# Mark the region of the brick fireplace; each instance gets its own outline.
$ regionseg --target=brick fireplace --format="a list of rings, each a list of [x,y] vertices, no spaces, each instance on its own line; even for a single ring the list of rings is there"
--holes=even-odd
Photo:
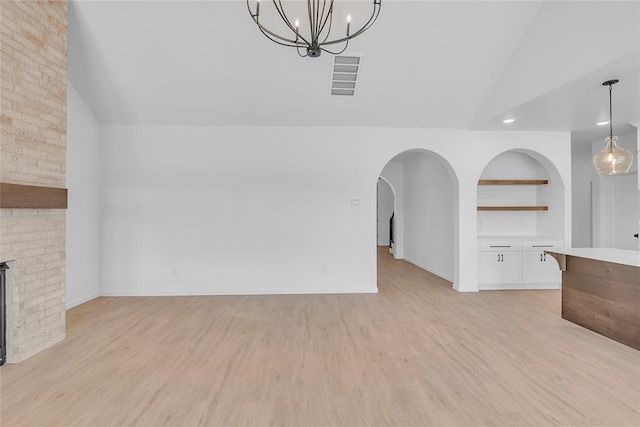
[[[67,69],[67,1],[17,1],[1,0],[0,5],[0,112],[0,182],[45,187],[64,188],[66,183],[66,93]],[[0,262],[8,262],[7,281],[7,363],[17,363],[64,339],[65,335],[65,294],[66,222],[64,209],[2,208],[0,212]]]

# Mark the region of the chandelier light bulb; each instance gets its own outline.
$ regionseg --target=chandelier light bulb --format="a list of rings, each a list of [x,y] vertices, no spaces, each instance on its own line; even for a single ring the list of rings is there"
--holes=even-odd
[[[295,26],[297,33],[299,29],[299,26],[300,24],[298,19],[297,18],[294,22],[294,26]]]
[[[347,21],[347,23],[351,23],[351,19],[352,19],[350,14],[348,14],[346,19]]]

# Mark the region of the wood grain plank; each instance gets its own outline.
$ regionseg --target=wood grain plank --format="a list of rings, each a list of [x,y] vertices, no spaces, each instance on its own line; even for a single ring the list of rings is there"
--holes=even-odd
[[[478,206],[477,209],[479,211],[547,211],[549,206]]]
[[[477,185],[544,185],[548,184],[548,180],[488,180],[479,180]]]
[[[67,209],[67,189],[63,188],[44,187],[27,185],[4,183],[0,183],[0,208],[29,208],[52,209]]]
[[[615,301],[571,288],[563,289],[562,314],[563,318],[640,351],[640,318],[637,305]]]
[[[640,288],[640,268],[632,266],[585,258],[573,256],[567,256],[567,270],[575,272],[580,272],[586,275],[602,278],[616,282],[633,284]]]
[[[638,303],[640,300],[640,287],[637,283],[616,281],[583,273],[583,272],[567,269],[563,275],[563,288],[573,289],[593,295],[602,298],[621,303]]]

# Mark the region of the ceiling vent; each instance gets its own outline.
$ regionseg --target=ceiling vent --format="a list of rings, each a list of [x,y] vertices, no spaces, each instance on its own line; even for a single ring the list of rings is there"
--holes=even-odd
[[[356,91],[358,72],[361,65],[362,56],[360,55],[349,54],[349,55],[335,55],[332,70],[331,93],[332,96],[354,96]]]

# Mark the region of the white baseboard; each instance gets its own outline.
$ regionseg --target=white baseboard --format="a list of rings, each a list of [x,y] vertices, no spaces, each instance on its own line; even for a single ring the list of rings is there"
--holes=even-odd
[[[479,286],[480,290],[557,290],[561,289],[561,285],[556,283],[519,283],[515,284],[480,284]]]
[[[240,296],[263,295],[315,295],[338,294],[373,294],[378,293],[377,287],[372,289],[358,289],[352,288],[330,289],[307,289],[302,291],[298,289],[260,290],[260,291],[244,289],[229,291],[214,291],[206,293],[197,291],[177,292],[137,291],[108,291],[96,293],[71,301],[66,301],[66,308],[67,310],[94,299],[101,296],[108,297],[149,297],[158,296],[162,297],[169,296]]]
[[[453,278],[448,275],[435,270],[417,261],[410,259],[412,258],[405,257],[404,260],[418,267],[431,273],[448,281],[453,283]]]
[[[70,309],[84,303],[94,299],[100,296],[102,296],[102,293],[98,292],[90,294],[90,295],[79,298],[72,301],[66,301],[66,310]]]
[[[303,290],[295,289],[257,290],[253,289],[244,289],[225,291],[213,291],[205,293],[200,291],[164,292],[152,291],[110,291],[102,292],[100,296],[112,297],[159,296],[240,296],[263,295],[315,295],[338,294],[369,294],[378,293],[377,287],[372,289],[350,289],[346,288],[336,289],[307,289]]]

